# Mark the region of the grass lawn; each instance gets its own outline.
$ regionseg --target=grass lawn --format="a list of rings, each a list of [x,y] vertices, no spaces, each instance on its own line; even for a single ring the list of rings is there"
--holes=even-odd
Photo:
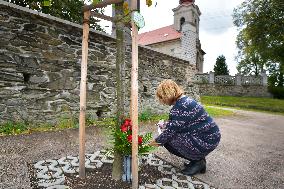
[[[149,111],[145,111],[141,113],[140,113],[139,117],[139,121],[141,122],[145,121],[158,122],[158,121],[164,119],[162,120],[167,120],[168,118],[168,114],[153,114]],[[208,107],[205,105],[204,107],[208,114],[213,117],[229,116],[234,114],[234,112],[230,110],[223,110],[219,108],[209,107]]]
[[[212,107],[209,107],[205,106],[205,109],[210,116],[215,117],[231,116],[234,115],[234,112],[230,110],[225,110]]]
[[[209,105],[214,105],[231,107],[235,107],[243,109],[256,110],[272,112],[277,112],[283,114],[284,114],[284,100],[268,98],[247,97],[242,97],[222,96],[202,96],[201,99],[202,104]]]

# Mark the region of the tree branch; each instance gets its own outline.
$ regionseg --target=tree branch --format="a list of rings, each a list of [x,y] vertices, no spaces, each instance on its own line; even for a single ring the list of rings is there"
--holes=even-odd
[[[87,11],[97,8],[102,8],[107,6],[108,5],[120,3],[124,1],[125,0],[105,0],[103,1],[98,3],[94,5],[93,4],[89,5],[87,5],[83,6],[83,10],[84,12]]]

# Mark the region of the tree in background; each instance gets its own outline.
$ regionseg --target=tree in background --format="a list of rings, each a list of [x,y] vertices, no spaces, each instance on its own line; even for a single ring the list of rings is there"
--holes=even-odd
[[[270,74],[268,80],[270,86],[272,86],[283,87],[283,92],[284,94],[284,76],[283,71],[279,71],[279,70],[283,70],[284,68],[283,69],[284,64],[276,64],[274,63],[269,66],[268,70]],[[278,67],[281,66],[282,66],[282,68]]]
[[[92,0],[86,0],[88,1],[80,0],[5,0],[5,1],[21,6],[30,8],[30,9],[45,13],[45,14],[49,14],[53,16],[61,18],[65,20],[79,24],[83,24],[83,15],[82,8],[84,4],[84,2],[92,2]],[[96,30],[100,31],[104,31],[101,26],[96,23],[99,21],[91,17],[90,22],[90,27]],[[103,13],[103,9],[97,9],[96,11],[100,13]]]
[[[264,62],[260,60],[259,56],[255,54],[247,56],[244,59],[240,60],[237,66],[237,68],[238,72],[243,74],[244,75],[252,75],[257,76],[261,74],[264,70]]]
[[[284,4],[283,0],[245,0],[240,6],[235,9],[233,17],[234,21],[234,25],[238,27],[239,31],[236,42],[239,50],[237,58],[239,63],[237,68],[240,73],[247,75],[257,75],[266,69],[267,69],[269,77],[269,84],[273,86],[284,86],[283,78],[284,76],[284,29]]]
[[[214,65],[214,69],[215,75],[229,75],[229,71],[226,63],[226,59],[224,55],[219,55],[221,56],[218,56],[216,60],[216,64]]]

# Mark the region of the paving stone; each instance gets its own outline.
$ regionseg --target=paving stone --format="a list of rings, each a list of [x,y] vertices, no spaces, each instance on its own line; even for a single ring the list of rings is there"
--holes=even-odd
[[[49,187],[54,186],[54,187],[58,185],[64,185],[65,177],[64,179],[64,175],[63,177],[54,179],[50,179],[46,180],[45,179],[41,180],[38,181],[38,186],[45,188]]]
[[[160,189],[160,187],[156,185],[150,184],[146,184],[143,186],[139,186],[139,189]]]
[[[77,173],[79,172],[79,161],[78,156],[67,156],[56,160],[54,159],[43,160],[35,163],[34,168],[36,169],[37,183],[39,187],[46,189],[64,189],[69,188],[64,185],[65,179],[64,174]],[[158,158],[152,154],[142,157],[146,164],[153,166],[158,167],[158,170],[167,175],[173,175],[169,178],[162,178],[157,180],[155,184],[146,184],[139,186],[139,189],[180,189],[184,188],[193,189],[214,189],[214,188],[203,182],[193,179],[189,176],[183,175],[177,172],[176,168],[164,161]],[[101,167],[105,163],[113,163],[113,156],[106,151],[103,150],[91,153],[85,155],[85,167],[88,168],[93,169]]]
[[[174,166],[168,165],[160,165],[159,167],[158,165],[158,170],[163,173],[166,174],[172,174],[176,173],[176,170],[172,167]]]
[[[48,189],[71,189],[67,186],[63,185],[56,185],[52,186],[46,188]]]
[[[178,187],[178,183],[175,181],[171,179],[165,178],[161,178],[163,179],[158,179],[156,182],[157,186],[158,186],[164,189],[174,189]]]
[[[71,160],[70,162],[72,166],[77,167],[79,167],[79,158],[77,157],[71,156],[67,156],[68,159]]]
[[[63,157],[57,160],[58,162],[62,167],[61,167],[64,173],[67,173],[72,174],[76,173],[76,170],[75,169],[70,162],[71,161],[68,161],[67,157]]]

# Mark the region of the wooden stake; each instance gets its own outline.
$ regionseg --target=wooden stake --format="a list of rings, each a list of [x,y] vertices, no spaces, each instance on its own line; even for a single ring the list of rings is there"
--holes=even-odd
[[[86,104],[86,91],[87,71],[87,67],[88,49],[88,45],[89,25],[90,11],[86,11],[85,13],[84,11],[83,31],[82,48],[82,54],[81,69],[81,73],[80,94],[80,106],[79,127],[79,177],[81,178],[85,178],[85,124]]]
[[[91,16],[92,16],[103,19],[109,21],[113,22],[116,20],[112,17],[108,16],[95,12],[91,12]]]
[[[138,43],[137,39],[138,33],[138,29],[133,20],[134,19],[131,19],[132,31],[132,59],[131,80],[131,118],[133,126],[132,129],[132,189],[137,189],[138,187]],[[137,8],[137,0],[131,0],[131,4],[132,10],[136,10]]]

